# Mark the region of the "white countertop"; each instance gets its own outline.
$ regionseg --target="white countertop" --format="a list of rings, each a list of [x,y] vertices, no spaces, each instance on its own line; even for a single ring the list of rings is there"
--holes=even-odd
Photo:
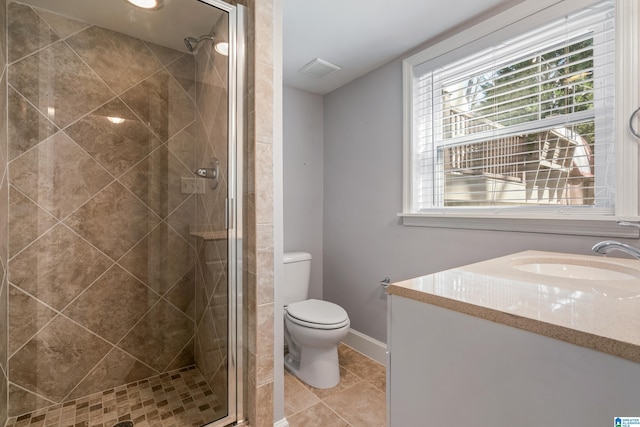
[[[388,293],[405,297],[450,309],[604,352],[635,361],[640,363],[640,260],[636,260],[534,251],[527,251],[392,284],[388,287]],[[612,276],[623,274],[626,280],[585,279],[563,278],[522,271],[514,267],[535,261],[545,263],[563,263],[595,267],[602,266],[612,270]]]

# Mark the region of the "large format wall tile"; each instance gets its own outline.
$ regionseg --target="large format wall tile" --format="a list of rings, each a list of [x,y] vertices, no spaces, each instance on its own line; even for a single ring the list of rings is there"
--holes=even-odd
[[[228,336],[227,323],[229,306],[228,308],[228,290],[226,273],[223,273],[216,289],[213,297],[210,302],[213,319],[220,347],[225,355],[226,353],[226,346],[228,343],[227,334]]]
[[[196,206],[196,196],[191,196],[183,203],[166,219],[167,223],[187,241],[194,247],[196,238],[192,235],[192,231],[199,229],[195,223],[194,225]]]
[[[161,299],[122,341],[118,346],[124,350],[161,373],[167,368],[169,364],[182,350],[189,341],[194,327],[193,321],[176,308]]]
[[[173,136],[167,143],[168,147],[173,154],[180,159],[189,170],[194,171],[198,168],[205,165],[200,165],[201,159],[196,157],[195,123],[195,122]]]
[[[8,239],[9,221],[9,216],[7,206],[8,205],[9,191],[8,176],[6,172],[0,176],[0,198],[2,206],[0,210],[0,235],[5,241],[0,246],[0,260],[4,268],[6,268],[8,257],[8,247],[6,239]],[[0,274],[2,274],[2,270],[0,270]],[[0,146],[2,145],[0,141]]]
[[[122,338],[147,311],[158,301],[159,297],[148,288],[120,267],[114,266],[101,277],[66,309],[62,312],[83,326],[115,344]]]
[[[135,116],[131,110],[118,99],[115,99],[84,117],[66,129],[65,132],[103,166],[116,177],[121,175],[160,145],[158,138]]]
[[[198,59],[198,69],[196,85],[197,85],[197,92],[196,103],[205,128],[210,135],[211,126],[217,115],[221,106],[226,107],[227,97],[226,82],[218,73],[214,66],[214,62],[219,59],[211,57],[207,60],[203,59]]]
[[[225,356],[211,379],[209,379],[209,383],[211,386],[216,396],[228,396],[228,366],[227,357]],[[225,407],[224,412],[228,411],[227,402],[223,402],[223,406]]]
[[[118,94],[131,87],[162,67],[162,65],[141,40],[108,30],[100,27],[93,26],[69,38],[67,42],[96,73]],[[100,49],[95,48],[100,45]]]
[[[11,2],[8,6],[9,10],[8,35],[8,58],[9,62],[13,62],[29,54],[58,40],[58,36],[52,30],[30,7],[16,2]]]
[[[176,208],[188,198],[190,194],[183,194],[181,190],[181,177],[194,178],[194,173],[185,167],[183,163],[176,157],[163,145],[138,164],[123,176],[120,181],[143,201],[158,215],[164,219]]]
[[[198,260],[195,267],[196,271],[195,284],[195,299],[194,310],[196,322],[196,328],[198,328],[201,322],[208,304],[207,295],[205,289],[204,281],[204,277],[201,264],[204,264]]]
[[[34,9],[41,19],[47,23],[60,38],[65,38],[82,30],[89,26],[89,24],[68,18],[62,15],[47,11],[43,9]]]
[[[9,353],[12,354],[16,351],[23,345],[35,334],[51,320],[55,317],[56,312],[36,300],[16,287],[12,285],[9,291],[9,311],[15,316],[9,318]],[[19,317],[14,315],[19,313]]]
[[[74,230],[108,255],[115,260],[119,258],[160,222],[159,218],[155,215],[120,184],[113,183],[70,216],[65,222]]]
[[[205,243],[205,247],[209,249],[205,252],[212,254],[207,256],[201,252],[199,255],[199,260],[201,264],[202,268],[205,289],[207,298],[206,303],[208,304],[211,300],[215,291],[216,287],[221,279],[226,267],[225,263],[221,260],[216,248],[214,242],[210,241]],[[211,261],[207,261],[207,259],[211,259]]]
[[[11,183],[37,203],[58,218],[63,218],[79,207],[95,194],[111,182],[113,178],[94,160],[63,132],[59,132],[40,144],[34,149],[13,160],[10,165],[11,177]]]
[[[195,269],[192,268],[180,278],[170,290],[165,294],[165,298],[193,320],[195,317]]]
[[[44,49],[11,65],[9,69],[9,83],[59,127],[64,128],[69,124],[113,97],[113,93],[71,49],[63,42],[59,41]]]
[[[72,232],[63,225],[58,225],[41,237],[25,250],[13,258],[9,263],[10,275],[10,282],[58,310],[62,309],[81,292],[85,289],[110,266],[110,261],[102,254]]]
[[[6,102],[0,102],[0,204],[3,208],[0,211],[0,261],[3,267],[0,273],[6,268],[8,257],[8,223],[9,219],[7,210],[9,193],[9,180],[7,162],[8,162],[7,155],[8,146],[7,133],[7,118]],[[6,88],[6,74],[3,74],[0,80],[0,100],[6,100],[7,91]],[[7,325],[0,320],[0,327]],[[0,1],[0,7],[4,4]],[[2,29],[2,25],[0,25],[0,30]]]
[[[196,339],[198,347],[201,353],[199,362],[204,368],[202,372],[206,379],[210,379],[213,375],[222,361],[224,356],[220,350],[220,346],[218,342],[218,338],[213,321],[213,317],[210,310],[206,310],[203,318],[198,327],[196,334]]]
[[[10,377],[12,382],[24,388],[38,392],[38,394],[56,402],[61,402],[87,373],[104,357],[111,348],[109,344],[62,316],[58,316],[32,339],[10,359]]]
[[[6,119],[7,115],[7,102],[6,104],[7,94],[6,74],[5,72],[0,80],[0,99],[5,100],[5,102],[0,102],[0,177],[5,176],[7,169],[7,163],[9,159],[7,158],[8,144],[8,139],[7,134],[8,124]]]
[[[11,187],[9,194],[9,214],[11,219],[10,224],[11,239],[9,239],[9,253],[11,257],[38,238],[43,233],[55,225],[57,221],[54,217],[34,203],[13,187]]]
[[[228,122],[227,105],[226,92],[225,95],[218,100],[219,104],[216,110],[216,115],[211,126],[207,131],[209,136],[210,144],[214,154],[221,159],[221,169],[226,172],[228,168],[227,160],[228,132]]]
[[[0,371],[0,401],[4,403],[8,401],[8,385],[7,378],[5,375],[4,371]],[[0,423],[4,423],[6,421],[8,414],[8,409],[6,404],[2,404],[4,405],[0,405]]]
[[[56,133],[59,129],[39,111],[32,106],[27,100],[12,88],[9,86],[8,101],[8,124],[9,146],[9,160],[13,159]]]
[[[70,394],[69,399],[75,399],[108,389],[127,384],[159,374],[124,352],[117,348],[113,348],[111,352],[94,368]]]
[[[163,65],[167,66],[185,53],[173,49],[158,45],[148,41],[144,42],[151,51],[158,59]]]
[[[4,69],[6,65],[7,53],[7,0],[0,0],[0,69]]]
[[[193,102],[181,86],[164,70],[151,76],[120,96],[123,100],[140,118],[149,124],[151,128],[160,138],[164,143],[172,136],[195,120],[195,108]]]
[[[195,60],[193,55],[185,54],[166,68],[174,77],[192,99],[195,99]]]
[[[183,349],[181,353],[172,361],[166,370],[168,371],[176,369],[182,367],[194,365],[195,361],[194,354],[194,343],[193,338]]]
[[[6,372],[7,368],[8,348],[8,326],[6,322],[8,311],[8,290],[9,286],[7,281],[7,277],[6,271],[4,271],[0,280],[0,315],[2,320],[0,330],[0,370]]]
[[[154,290],[162,295],[174,285],[193,265],[193,250],[187,242],[164,223],[162,223],[147,236],[119,261],[121,265]]]
[[[15,385],[16,384],[9,383],[9,388],[8,392],[9,396],[9,416],[16,416],[31,412],[37,409],[44,408],[53,405],[55,402],[45,399]]]

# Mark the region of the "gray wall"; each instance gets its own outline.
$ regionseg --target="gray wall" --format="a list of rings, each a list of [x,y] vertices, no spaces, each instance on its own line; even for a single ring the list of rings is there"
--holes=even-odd
[[[323,248],[322,244],[323,208],[323,101],[321,96],[290,87],[284,87],[283,99],[284,121],[283,137],[284,141],[284,233],[284,251],[302,251],[311,253],[312,257],[310,293],[310,298],[323,298]]]
[[[324,256],[324,299],[340,304],[349,312],[352,328],[386,343],[386,297],[377,283],[386,276],[397,281],[520,251],[531,249],[589,254],[592,245],[602,239],[591,237],[523,233],[407,227],[400,224],[397,213],[402,211],[402,87],[401,60],[395,60],[324,97],[324,213],[323,234]]]

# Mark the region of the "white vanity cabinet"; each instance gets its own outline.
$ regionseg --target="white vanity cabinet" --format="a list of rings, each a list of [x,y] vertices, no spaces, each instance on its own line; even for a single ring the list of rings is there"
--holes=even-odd
[[[557,301],[549,305],[531,301],[533,294],[547,300],[555,295],[567,299],[555,286],[539,286],[513,281],[523,288],[524,295],[515,295],[502,286],[490,287],[487,293],[478,292],[469,282],[479,271],[457,269],[453,274],[435,275],[390,285],[388,304],[388,340],[389,362],[388,374],[389,422],[392,427],[413,426],[435,427],[454,426],[492,427],[497,426],[547,427],[552,426],[593,427],[614,426],[614,417],[640,417],[640,353],[634,354],[636,344],[598,335],[599,331],[584,331],[577,324],[595,320],[586,318],[599,300],[586,298],[587,304]],[[610,318],[619,320],[619,326],[640,331],[640,324],[626,312]],[[611,353],[592,348],[611,345]],[[500,303],[496,303],[491,291],[500,293]],[[484,280],[489,276],[481,273],[477,278]],[[496,308],[496,304],[504,304],[505,309]],[[581,295],[570,290],[575,299]],[[627,357],[610,354],[623,352]],[[572,320],[563,319],[565,315],[573,316]],[[566,321],[577,325],[574,330]],[[630,336],[640,335],[631,330]]]

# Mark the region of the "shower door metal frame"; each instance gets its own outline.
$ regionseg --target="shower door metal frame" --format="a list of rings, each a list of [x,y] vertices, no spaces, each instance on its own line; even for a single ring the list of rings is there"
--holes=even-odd
[[[227,221],[228,259],[227,267],[228,287],[228,345],[227,358],[228,374],[227,416],[209,423],[205,427],[218,427],[231,425],[235,422],[241,423],[245,420],[243,396],[244,392],[243,319],[242,287],[243,281],[242,266],[243,206],[242,199],[243,191],[242,168],[244,158],[243,153],[245,134],[244,114],[245,108],[246,38],[246,8],[241,5],[234,6],[219,0],[197,0],[228,13],[229,38],[228,73],[228,158],[226,215]]]

